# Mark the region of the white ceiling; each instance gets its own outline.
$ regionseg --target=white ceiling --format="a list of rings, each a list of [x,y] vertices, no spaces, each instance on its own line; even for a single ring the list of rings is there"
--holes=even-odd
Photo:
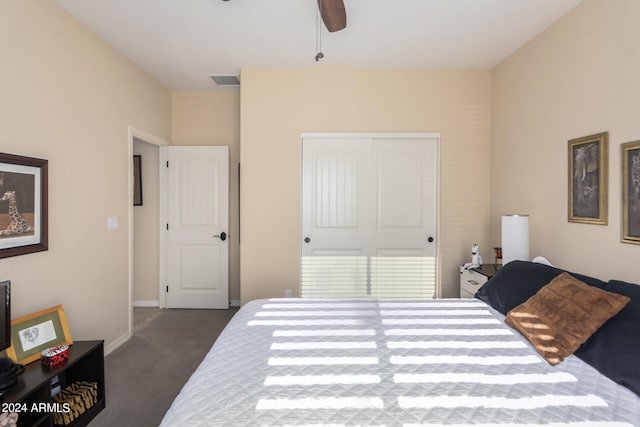
[[[210,90],[216,87],[208,76],[212,74],[239,74],[241,67],[286,67],[315,66],[317,0],[54,0],[61,6],[171,90]],[[331,34],[322,27],[322,64],[345,64],[364,67],[404,67],[490,69],[504,59],[578,4],[582,0],[344,0],[347,13],[347,29]]]

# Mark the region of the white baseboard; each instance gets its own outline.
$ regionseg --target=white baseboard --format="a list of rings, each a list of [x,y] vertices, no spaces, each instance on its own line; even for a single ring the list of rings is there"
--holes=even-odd
[[[123,335],[117,338],[109,344],[105,345],[104,350],[105,356],[109,354],[115,350],[131,338],[132,334],[128,332]]]
[[[136,300],[138,301],[133,301],[133,307],[159,307],[159,301],[157,300]],[[241,304],[239,299],[233,299],[229,301],[229,306],[234,307],[240,307]]]
[[[159,300],[136,300],[134,301],[133,302],[133,307],[159,307],[160,303],[159,304]]]

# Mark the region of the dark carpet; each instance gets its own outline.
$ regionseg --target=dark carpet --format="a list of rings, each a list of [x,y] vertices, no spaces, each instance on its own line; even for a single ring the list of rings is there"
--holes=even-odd
[[[90,423],[90,427],[111,426],[133,426],[137,427],[158,426],[175,397],[202,360],[222,330],[238,309],[224,310],[187,310],[177,309],[155,310],[141,320],[137,320],[133,337],[105,358],[106,408]]]

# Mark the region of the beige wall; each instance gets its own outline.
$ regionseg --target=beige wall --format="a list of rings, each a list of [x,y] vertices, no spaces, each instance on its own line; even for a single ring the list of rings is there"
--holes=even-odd
[[[229,298],[236,301],[240,300],[240,253],[238,237],[239,232],[238,195],[238,164],[240,160],[240,91],[236,88],[227,88],[204,92],[172,92],[172,145],[229,145],[229,212],[230,218],[229,245]]]
[[[159,196],[159,147],[141,140],[134,138],[133,153],[141,156],[142,186],[143,205],[133,207],[134,220],[133,233],[133,296],[134,306],[159,306],[159,221],[160,217]]]
[[[49,159],[49,251],[0,260],[0,275],[13,281],[13,316],[17,317],[57,304],[64,305],[73,339],[105,339],[108,345],[127,336],[129,324],[128,249],[128,212],[131,201],[128,185],[128,125],[168,139],[170,135],[170,95],[168,91],[49,0],[6,0],[0,4],[0,51],[2,55],[2,78],[0,82],[0,151]],[[119,229],[107,231],[107,219],[110,215],[119,217]]]
[[[640,3],[636,0],[586,0],[538,37],[494,69],[492,79],[492,201],[491,214],[492,244],[500,241],[500,215],[509,212],[527,213],[531,215],[531,256],[543,255],[559,266],[599,277],[638,281],[637,264],[640,254],[640,246],[621,243],[621,143],[640,139],[639,102],[640,94],[640,26],[636,23],[640,12]],[[607,226],[569,223],[567,219],[568,189],[568,139],[609,131],[609,217]]]
[[[318,67],[297,69],[243,69],[241,99],[241,223],[242,233],[241,298],[243,302],[262,297],[284,296],[284,289],[299,289],[300,229],[300,133],[305,132],[383,132],[441,132],[439,237],[438,235],[442,296],[459,296],[459,264],[469,260],[471,243],[478,242],[489,257],[489,178],[490,71],[391,69],[368,69],[319,65]]]

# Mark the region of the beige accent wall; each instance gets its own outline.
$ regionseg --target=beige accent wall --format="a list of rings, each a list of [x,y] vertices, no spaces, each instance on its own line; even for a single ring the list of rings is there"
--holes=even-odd
[[[470,260],[471,243],[479,242],[484,256],[490,257],[489,237],[490,125],[491,71],[428,70],[414,69],[366,69],[343,66],[320,66],[296,69],[270,69],[246,68],[242,70],[241,113],[241,258],[241,298],[243,303],[256,298],[284,296],[284,289],[298,290],[300,270],[300,134],[304,132],[440,132],[440,199],[438,249],[442,297],[459,296],[459,265]]]
[[[128,150],[128,125],[168,139],[171,133],[171,101],[169,92],[50,0],[25,1],[9,0],[0,4],[0,51],[2,55],[2,78],[0,82],[0,149],[4,152],[49,159],[49,251],[0,260],[0,277],[12,279],[12,315],[16,317],[58,304],[64,305],[73,339],[105,339],[108,346],[127,337],[129,326],[128,243],[128,212],[131,202],[128,184],[128,168],[131,161]],[[118,230],[107,231],[108,216],[118,216]]]
[[[636,0],[585,0],[567,15],[494,69],[492,77],[492,171],[491,242],[500,242],[500,215],[511,212],[530,214],[531,256],[544,255],[555,265],[605,279],[612,278],[638,282],[637,262],[640,256],[640,246],[621,243],[621,143],[640,139],[639,102],[640,94],[640,27],[637,22],[640,11],[640,3]],[[609,179],[608,226],[568,223],[568,140],[604,131],[609,131]]]
[[[142,186],[142,206],[133,206],[134,219],[133,234],[133,298],[134,306],[159,306],[159,273],[160,269],[159,256],[159,221],[160,217],[159,194],[159,146],[134,138],[133,153],[141,156]]]
[[[239,240],[238,187],[238,164],[240,160],[240,90],[236,88],[215,89],[210,92],[172,92],[172,145],[193,146],[206,145],[229,145],[229,208],[230,228],[227,232],[229,236],[229,298],[235,302],[240,300],[240,255]]]

